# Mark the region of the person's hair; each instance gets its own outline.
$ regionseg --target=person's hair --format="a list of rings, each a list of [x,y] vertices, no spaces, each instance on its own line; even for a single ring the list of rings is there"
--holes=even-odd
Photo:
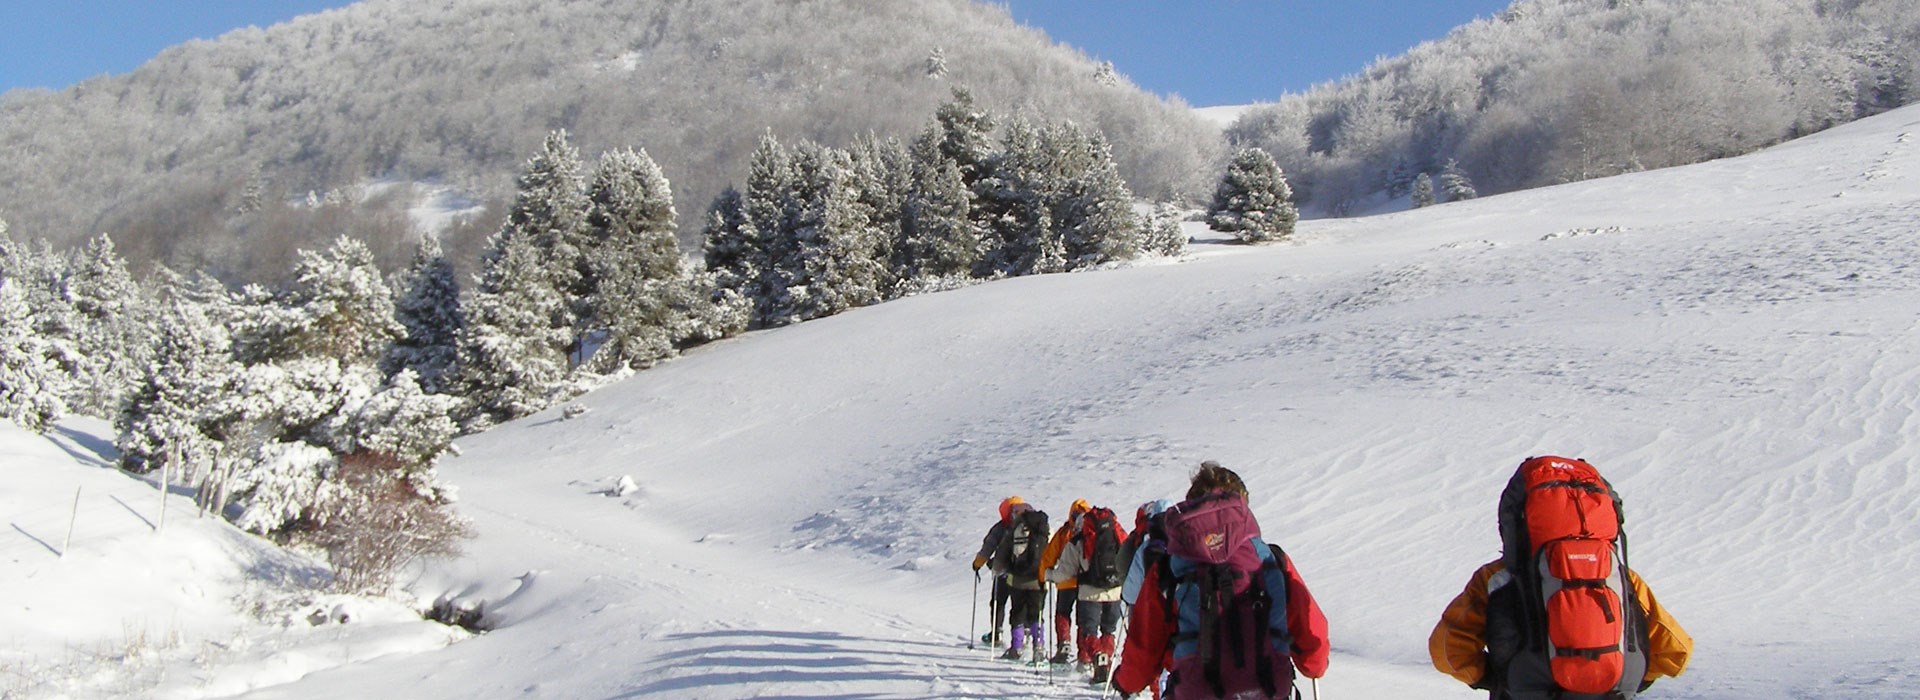
[[[1249,496],[1248,490],[1238,474],[1212,460],[1203,461],[1192,476],[1186,498],[1192,499],[1217,490],[1238,494],[1244,498]]]

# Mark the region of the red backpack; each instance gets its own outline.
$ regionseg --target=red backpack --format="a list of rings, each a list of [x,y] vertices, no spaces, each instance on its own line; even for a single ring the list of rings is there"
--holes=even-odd
[[[1530,643],[1526,652],[1544,654],[1547,678],[1533,679],[1573,694],[1632,698],[1645,670],[1645,623],[1628,576],[1621,498],[1592,465],[1582,460],[1543,455],[1523,461],[1503,494],[1499,510],[1505,565],[1520,585],[1524,623]]]

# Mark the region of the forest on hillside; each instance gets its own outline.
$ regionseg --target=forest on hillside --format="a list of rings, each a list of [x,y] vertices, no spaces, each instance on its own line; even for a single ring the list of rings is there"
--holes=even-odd
[[[0,160],[0,208],[18,236],[70,247],[104,231],[133,263],[205,270],[228,282],[279,281],[298,249],[319,247],[340,234],[364,240],[387,270],[403,265],[413,244],[409,211],[435,186],[459,193],[449,205],[474,212],[442,235],[447,251],[469,271],[504,210],[523,160],[551,131],[564,129],[590,154],[631,145],[645,148],[675,180],[677,210],[694,217],[730,182],[739,182],[757,142],[766,133],[846,148],[865,135],[913,139],[927,115],[958,86],[969,86],[984,107],[1041,120],[1070,120],[1105,135],[1122,176],[1137,193],[1156,198],[1203,196],[1217,155],[1218,133],[1181,104],[1146,94],[1104,65],[1014,22],[1002,7],[966,0],[873,3],[860,0],[693,2],[686,0],[571,0],[567,2],[370,0],[264,29],[250,28],[169,49],[130,75],[96,78],[64,91],[13,91],[0,98],[0,138],[11,156]],[[697,221],[682,220],[682,231],[698,232]]]
[[[1248,111],[1226,133],[1232,145],[1265,148],[1286,168],[1303,208],[1321,215],[1364,213],[1374,202],[1408,195],[1421,173],[1438,176],[1451,164],[1472,179],[1481,194],[1492,194],[1732,156],[1897,107],[1920,97],[1920,0],[1518,0],[1496,17],[1475,21],[1403,55],[1379,60],[1357,75]]]

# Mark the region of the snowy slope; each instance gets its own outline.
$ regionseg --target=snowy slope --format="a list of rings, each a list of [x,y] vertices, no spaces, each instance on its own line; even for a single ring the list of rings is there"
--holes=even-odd
[[[485,601],[495,631],[428,652],[303,666],[300,680],[268,683],[255,665],[212,663],[168,680],[171,697],[195,697],[194,688],[258,686],[247,698],[398,697],[1064,697],[1093,695],[965,649],[974,583],[966,566],[1001,497],[1016,493],[1058,514],[1077,497],[1121,509],[1181,491],[1191,465],[1216,458],[1245,476],[1266,533],[1287,547],[1330,616],[1335,655],[1325,698],[1476,697],[1426,666],[1425,639],[1441,608],[1498,548],[1493,501],[1515,464],[1530,454],[1555,453],[1592,459],[1625,495],[1633,563],[1698,643],[1689,673],[1659,685],[1651,698],[1910,697],[1920,674],[1920,597],[1899,592],[1920,573],[1920,451],[1906,443],[1920,398],[1920,156],[1920,108],[1907,108],[1746,157],[1354,220],[1304,222],[1297,241],[1258,249],[1204,244],[1185,262],[1019,279],[899,301],[716,344],[577,401],[590,412],[567,421],[555,410],[469,438],[443,467],[480,533],[464,559],[431,566],[409,588],[423,601],[447,595]],[[5,551],[19,561],[53,555],[14,533]],[[4,595],[37,585],[0,573]],[[621,497],[607,491],[623,475],[640,487]]]

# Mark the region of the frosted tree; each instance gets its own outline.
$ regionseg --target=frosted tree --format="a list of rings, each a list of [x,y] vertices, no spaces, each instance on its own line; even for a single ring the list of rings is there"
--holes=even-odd
[[[467,428],[477,429],[538,411],[559,398],[569,366],[566,351],[571,328],[554,324],[553,319],[566,314],[565,301],[550,282],[544,256],[529,237],[509,227],[494,235],[468,308],[468,323],[459,337],[458,390],[470,402],[463,410]]]
[[[970,90],[965,87],[954,87],[951,92],[951,99],[936,109],[934,127],[938,140],[938,150],[941,156],[955,163],[969,189],[974,188],[990,174],[993,151],[992,136],[995,126],[995,119],[991,114],[977,107]]]
[[[678,343],[690,335],[687,283],[677,242],[670,184],[655,162],[643,151],[618,150],[604,156],[589,188],[591,230],[598,241],[591,267],[595,271],[594,326],[606,336],[588,365],[602,373],[624,368],[644,368],[672,355]]]
[[[752,281],[757,279],[760,273],[756,263],[759,251],[754,242],[748,237],[755,231],[745,223],[742,195],[736,188],[728,187],[711,203],[705,217],[702,232],[704,267],[713,276],[717,292],[728,293],[744,298],[750,291]]]
[[[743,200],[743,237],[747,240],[751,267],[759,274],[746,288],[746,296],[755,303],[756,325],[775,326],[791,322],[792,293],[805,293],[805,289],[793,290],[798,273],[797,246],[793,233],[798,220],[807,215],[800,204],[808,198],[803,190],[810,178],[809,170],[817,167],[817,162],[801,162],[816,155],[811,149],[787,149],[769,132],[764,134],[750,160]]]
[[[160,312],[155,328],[153,358],[120,407],[115,422],[121,469],[144,473],[170,467],[175,481],[202,485],[221,447],[210,430],[210,408],[223,394],[226,385],[243,369],[231,358],[228,325],[217,320],[227,317],[225,293],[204,277],[196,284],[169,270],[160,271],[164,284],[159,293]]]
[[[1052,201],[1054,225],[1059,228],[1068,270],[1139,257],[1141,250],[1140,222],[1132,207],[1132,194],[1121,179],[1109,145],[1099,133],[1087,131],[1071,123],[1063,123],[1047,129],[1046,147],[1053,162],[1051,168],[1056,178],[1052,192],[1041,192]]]
[[[927,77],[937,79],[946,77],[948,70],[946,55],[943,47],[935,47],[929,53],[925,62],[925,69]]]
[[[34,333],[32,317],[14,279],[0,279],[0,416],[31,431],[42,432],[66,410],[57,389],[59,385],[55,378],[59,371],[48,358],[48,344]]]
[[[931,131],[914,143],[911,153],[912,167],[912,188],[903,206],[900,241],[895,247],[893,264],[898,277],[905,279],[933,279],[968,276],[980,258],[980,233],[971,218],[972,198],[958,164],[941,156]]]
[[[429,393],[445,393],[458,356],[458,337],[466,323],[460,297],[461,290],[451,262],[446,259],[437,236],[422,236],[408,267],[399,280],[394,312],[404,331],[391,347],[382,364],[382,371],[390,377],[408,369],[414,373],[420,386]]]
[[[1298,212],[1290,200],[1291,190],[1280,169],[1269,154],[1259,148],[1246,148],[1235,155],[1218,185],[1207,213],[1208,225],[1214,230],[1233,234],[1244,243],[1256,243],[1283,239],[1291,235],[1298,219]]]
[[[378,391],[355,407],[348,433],[350,439],[340,446],[345,453],[368,452],[389,456],[395,460],[398,468],[410,473],[424,472],[432,467],[440,456],[449,450],[453,439],[458,433],[458,426],[451,416],[457,402],[454,398],[426,392],[411,370],[403,370],[387,381]]]
[[[1469,200],[1477,198],[1478,194],[1471,181],[1465,173],[1458,165],[1456,161],[1449,160],[1443,170],[1440,180],[1441,188],[1445,193],[1448,201],[1458,201]]]
[[[913,162],[907,148],[897,138],[882,139],[870,134],[857,139],[850,151],[852,180],[857,206],[867,221],[873,237],[873,252],[881,266],[877,284],[883,298],[890,298],[900,279],[893,264],[894,248],[904,237],[903,231],[906,201],[913,188]]]
[[[1172,205],[1165,202],[1156,205],[1148,220],[1142,244],[1143,249],[1146,253],[1168,257],[1177,257],[1187,252],[1188,238],[1180,226],[1180,212]]]
[[[818,148],[807,158],[810,183],[805,189],[806,198],[796,203],[803,213],[798,217],[794,231],[798,269],[797,280],[807,288],[806,294],[795,299],[792,315],[800,320],[822,317],[880,301],[885,269],[879,237],[870,225],[867,210],[861,204],[849,154],[832,149]]]
[[[342,236],[325,252],[300,251],[292,284],[278,304],[290,312],[293,325],[283,350],[295,356],[317,356],[334,358],[346,363],[376,363],[407,330],[397,321],[392,292],[373,261],[371,253],[364,243]]]
[[[1411,204],[1413,208],[1424,208],[1435,204],[1435,193],[1432,178],[1426,173],[1422,172],[1415,177],[1411,191]]]
[[[594,283],[586,249],[592,245],[587,219],[590,206],[586,198],[584,168],[577,150],[568,142],[567,133],[562,130],[550,133],[539,152],[527,161],[517,181],[516,198],[509,208],[504,226],[515,238],[524,238],[538,251],[544,280],[565,302],[550,320],[551,324],[572,334],[564,345],[578,362],[584,333],[576,324],[581,304],[591,296]]]
[[[1045,193],[1057,187],[1054,160],[1040,129],[1021,119],[1010,124],[1002,138],[1002,149],[992,157],[992,172],[978,187],[980,205],[989,224],[981,276],[1042,274],[1063,271],[1066,265],[1066,247],[1053,220],[1054,213]]]
[[[102,233],[76,252],[68,271],[65,289],[73,314],[78,362],[70,404],[76,411],[96,416],[110,416],[124,393],[135,383],[151,356],[151,307],[118,255],[110,238]]]

